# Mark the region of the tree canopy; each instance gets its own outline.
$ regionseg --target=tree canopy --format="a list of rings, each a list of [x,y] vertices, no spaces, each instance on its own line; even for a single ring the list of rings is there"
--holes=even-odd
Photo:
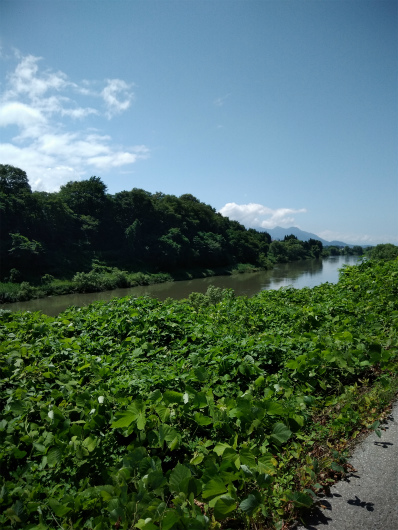
[[[32,260],[25,259],[28,253],[34,256],[35,270],[45,273],[59,274],[59,270],[69,270],[70,274],[91,268],[92,260],[100,258],[113,266],[121,266],[128,270],[172,271],[178,269],[222,267],[238,263],[249,263],[256,266],[270,266],[270,261],[287,261],[319,256],[323,246],[319,241],[301,242],[291,235],[282,242],[271,242],[270,234],[252,229],[247,229],[239,223],[222,216],[211,206],[202,202],[191,194],[184,194],[179,197],[161,192],[153,193],[137,188],[111,195],[107,193],[107,187],[98,176],[93,176],[85,180],[69,182],[53,193],[32,191],[25,171],[8,165],[0,165],[0,210],[2,218],[0,237],[1,247],[2,279],[13,269],[25,273],[31,269]]]

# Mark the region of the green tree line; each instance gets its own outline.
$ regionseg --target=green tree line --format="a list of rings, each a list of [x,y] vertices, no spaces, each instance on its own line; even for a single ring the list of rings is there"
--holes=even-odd
[[[86,180],[68,182],[57,192],[32,191],[25,171],[10,165],[0,165],[1,259],[1,279],[11,281],[33,280],[49,273],[58,277],[71,277],[78,271],[91,271],[93,258],[107,265],[133,271],[169,272],[182,269],[226,267],[238,263],[249,263],[255,266],[269,268],[275,263],[321,256],[323,243],[315,240],[303,242],[290,235],[283,241],[272,241],[268,233],[246,228],[238,222],[224,217],[208,204],[204,204],[189,193],[179,197],[159,192],[153,193],[137,188],[112,195],[99,177],[94,176]]]

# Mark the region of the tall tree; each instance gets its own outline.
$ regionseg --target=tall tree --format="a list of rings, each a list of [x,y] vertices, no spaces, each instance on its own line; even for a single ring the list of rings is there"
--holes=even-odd
[[[3,193],[11,195],[18,195],[23,192],[31,193],[31,189],[26,172],[19,168],[15,167],[11,165],[6,165],[0,164],[0,193]]]

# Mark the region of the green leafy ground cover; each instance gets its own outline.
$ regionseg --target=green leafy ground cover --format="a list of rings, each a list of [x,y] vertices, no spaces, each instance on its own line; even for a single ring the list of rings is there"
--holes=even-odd
[[[379,419],[393,397],[397,387],[398,319],[398,260],[383,262],[368,261],[342,270],[338,285],[324,284],[313,289],[265,291],[252,298],[235,298],[232,292],[211,288],[206,295],[192,294],[188,300],[160,302],[150,298],[127,298],[70,309],[54,319],[38,313],[1,313],[0,464],[0,526],[5,529],[104,529],[179,530],[283,528],[297,516],[298,510],[312,506],[316,494],[347,470],[346,453],[350,441],[370,426],[379,432]]]

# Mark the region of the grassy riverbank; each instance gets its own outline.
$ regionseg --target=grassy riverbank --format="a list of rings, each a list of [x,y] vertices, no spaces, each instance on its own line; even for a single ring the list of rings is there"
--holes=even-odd
[[[70,279],[57,279],[47,273],[42,278],[34,279],[30,282],[0,282],[0,303],[23,301],[57,295],[76,293],[98,292],[121,288],[125,288],[174,281],[223,275],[229,275],[264,270],[264,267],[255,266],[250,264],[238,264],[227,267],[209,268],[197,268],[189,270],[179,270],[172,272],[129,272],[97,263],[89,272],[78,272]]]
[[[67,310],[55,319],[38,313],[0,312],[0,407],[4,411],[0,426],[0,470],[2,485],[0,525],[5,529],[105,529],[114,528],[150,530],[281,529],[296,518],[300,510],[310,507],[317,495],[347,471],[346,456],[351,443],[369,428],[380,430],[379,422],[398,388],[398,259],[344,267],[338,285],[324,284],[313,289],[264,291],[252,298],[234,297],[232,291],[210,288],[205,296],[194,292],[188,300],[160,302],[150,298],[128,298]]]

